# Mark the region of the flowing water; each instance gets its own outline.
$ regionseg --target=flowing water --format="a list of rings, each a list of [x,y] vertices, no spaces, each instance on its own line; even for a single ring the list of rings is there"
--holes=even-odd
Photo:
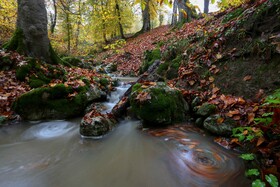
[[[186,136],[182,140],[193,146],[189,146],[188,150],[182,151],[182,149],[178,144],[163,138],[157,138],[139,130],[140,121],[126,120],[122,121],[114,131],[100,140],[84,139],[80,138],[79,131],[79,126],[80,118],[69,121],[23,122],[19,124],[4,127],[0,129],[0,186],[7,187],[75,187],[79,186],[84,187],[181,187],[234,186],[248,186],[248,182],[243,176],[244,168],[241,160],[233,153],[224,149],[213,143],[209,139],[197,133],[184,131],[180,132],[180,136]],[[122,94],[127,86],[123,85],[116,93],[113,97]],[[106,106],[110,107],[109,102]]]

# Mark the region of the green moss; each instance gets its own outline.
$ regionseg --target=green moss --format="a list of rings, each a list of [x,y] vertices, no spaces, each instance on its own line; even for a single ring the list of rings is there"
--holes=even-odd
[[[163,62],[165,63],[160,64],[157,70],[157,73],[161,75],[163,75],[166,70],[168,69],[169,65],[169,63],[167,62]]]
[[[23,119],[32,120],[44,119],[59,118],[65,118],[74,117],[79,115],[83,113],[85,108],[89,102],[86,95],[87,87],[83,87],[79,90],[75,90],[71,87],[67,87],[63,84],[59,84],[53,87],[44,87],[33,89],[33,90],[22,95],[14,102],[12,106],[15,111],[20,114]],[[76,91],[79,93],[73,97],[69,98],[68,95],[73,93]]]
[[[142,85],[143,84],[137,83],[135,84],[134,84],[132,88],[132,92],[138,91],[139,92],[143,90],[141,89],[140,89]]]
[[[227,22],[232,20],[232,19],[236,18],[242,14],[244,10],[243,8],[237,8],[236,10],[226,15],[222,21],[222,23],[227,23]]]
[[[59,58],[57,54],[54,50],[51,44],[49,46],[50,58],[51,62],[49,63],[54,64],[61,64],[71,67],[71,65],[67,62],[64,61]]]
[[[100,84],[105,87],[109,85],[109,80],[105,78],[101,78],[99,81]]]
[[[90,85],[90,80],[85,77],[84,76],[81,80],[89,87]]]
[[[14,50],[21,54],[25,54],[24,53],[25,46],[23,42],[24,35],[22,30],[17,28],[12,37],[10,41],[2,46],[4,47],[2,48],[9,50]]]
[[[176,90],[172,90],[163,84],[159,84],[155,87],[153,87],[139,91],[141,89],[140,85],[134,86],[133,90],[136,90],[132,94],[130,100],[133,110],[137,116],[144,120],[144,123],[155,125],[167,125],[176,122],[183,121],[185,118],[185,114],[186,108],[184,102],[182,102],[183,98],[180,92]],[[147,92],[152,98],[144,101],[139,102],[136,98],[142,92]]]
[[[79,59],[74,57],[68,56],[67,57],[63,57],[62,59],[63,61],[68,63],[73,66],[78,66],[83,62]]]
[[[16,69],[16,78],[21,81],[24,81],[27,76],[30,72],[31,68],[32,70],[32,66],[31,64],[28,64],[20,66]]]
[[[161,52],[159,48],[155,49],[151,51],[148,50],[147,52],[146,50],[144,55],[145,55],[144,61],[141,66],[140,69],[140,73],[143,73],[148,70],[149,66],[151,66],[154,62],[156,60],[161,59]]]
[[[31,79],[29,82],[30,87],[33,88],[37,88],[42,86],[46,84],[47,83],[39,79]]]
[[[62,98],[66,96],[73,91],[71,87],[67,87],[63,84],[58,84],[56,85],[51,89],[48,90],[49,94],[50,92],[50,97],[51,99],[55,99]]]

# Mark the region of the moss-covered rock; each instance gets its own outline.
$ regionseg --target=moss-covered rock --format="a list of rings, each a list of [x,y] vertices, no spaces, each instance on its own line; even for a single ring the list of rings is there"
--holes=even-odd
[[[206,117],[210,116],[210,115],[215,113],[216,111],[216,106],[212,104],[208,103],[204,103],[203,105],[199,107],[196,113],[198,116]]]
[[[81,87],[77,89],[74,89],[70,87],[67,87],[63,84],[59,84],[53,87],[47,87],[37,88],[20,96],[13,104],[14,111],[18,113],[23,119],[28,120],[54,119],[58,119],[75,117],[81,115],[84,111],[89,102],[95,100],[93,99],[98,99],[101,95],[96,92],[93,95],[93,90],[87,87]],[[68,96],[72,94],[71,98]]]
[[[148,70],[149,66],[150,66],[155,62],[153,61],[161,59],[161,52],[159,48],[155,49],[151,51],[147,50],[144,55],[145,55],[144,60],[145,61],[141,64],[140,71],[141,74]]]
[[[133,112],[135,113],[137,117],[143,120],[144,125],[151,126],[167,125],[171,124],[175,122],[181,122],[186,120],[186,115],[189,111],[189,107],[187,103],[183,98],[181,92],[175,89],[170,88],[165,84],[161,82],[155,84],[155,83],[148,87],[145,85],[136,84],[132,89],[133,91],[130,97],[130,101],[132,108]]]
[[[219,115],[212,115],[214,116],[210,116],[204,120],[203,127],[209,131],[210,132],[216,135],[223,136],[230,136],[232,133],[233,127],[234,129],[237,125],[235,121],[233,119],[229,118],[225,118],[222,123],[218,123],[219,120],[220,122],[219,118],[223,118]]]

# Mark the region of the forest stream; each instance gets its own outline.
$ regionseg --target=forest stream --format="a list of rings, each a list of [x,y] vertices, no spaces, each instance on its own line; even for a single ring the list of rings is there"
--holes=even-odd
[[[236,153],[225,149],[214,143],[209,137],[205,137],[195,132],[184,132],[187,138],[185,142],[198,142],[195,148],[191,149],[186,152],[182,152],[177,144],[166,139],[154,137],[140,130],[139,125],[142,122],[128,119],[121,122],[115,130],[108,135],[100,139],[84,139],[79,136],[79,125],[80,119],[68,120],[37,122],[22,122],[18,124],[7,126],[0,129],[0,186],[11,187],[75,187],[79,186],[88,187],[193,187],[228,186],[249,186],[248,181],[244,175],[244,166],[242,161]],[[113,106],[116,101],[125,91],[129,85],[123,85],[112,94],[109,102],[104,105]]]

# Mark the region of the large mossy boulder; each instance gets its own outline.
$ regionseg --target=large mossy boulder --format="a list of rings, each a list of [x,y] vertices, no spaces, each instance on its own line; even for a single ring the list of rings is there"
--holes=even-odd
[[[203,127],[209,131],[210,132],[216,135],[223,136],[230,136],[232,133],[233,127],[234,129],[237,125],[235,121],[233,119],[229,118],[223,118],[219,115],[212,115],[214,116],[210,116],[204,120]],[[223,122],[220,122],[221,121]]]
[[[186,120],[186,116],[189,112],[189,108],[188,104],[184,99],[180,91],[175,89],[171,88],[164,83],[159,82],[157,83],[149,83],[149,85],[145,84],[144,85],[139,83],[135,84],[132,89],[132,92],[130,97],[130,101],[133,111],[138,118],[142,119],[145,126],[152,126],[150,127],[157,126],[168,125],[177,122],[181,122]]]
[[[102,92],[96,89],[86,86],[82,86],[75,89],[69,86],[65,86],[64,84],[59,84],[53,87],[47,87],[37,88],[30,91],[22,95],[13,103],[13,107],[14,111],[20,115],[23,119],[28,120],[56,119],[61,119],[74,117],[79,116],[84,113],[84,111],[89,103],[94,100],[102,97]]]
[[[91,137],[98,137],[102,136],[106,134],[110,131],[116,126],[117,122],[115,118],[111,115],[107,114],[94,113],[94,111],[87,113],[83,118],[80,124],[80,132],[81,136],[90,138]]]

